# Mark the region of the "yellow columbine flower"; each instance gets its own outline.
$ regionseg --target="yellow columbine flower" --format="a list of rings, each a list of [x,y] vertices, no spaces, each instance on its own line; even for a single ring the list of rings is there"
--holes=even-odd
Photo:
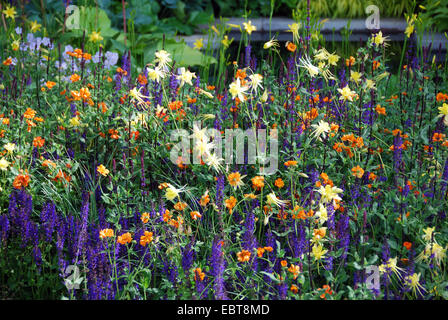
[[[268,49],[273,48],[273,50],[276,50],[279,46],[279,45],[278,41],[274,38],[273,38],[267,42],[263,45],[263,47],[266,51]]]
[[[129,94],[132,99],[131,98],[131,102],[137,102],[138,105],[142,104],[146,104],[146,102],[142,99],[149,99],[150,97],[142,94],[141,91],[144,87],[140,87],[140,88],[138,91],[136,87],[135,87],[129,91]]]
[[[17,13],[15,9],[15,7],[13,7],[7,6],[6,9],[2,10],[2,12],[6,17],[7,18],[15,19],[16,13]]]
[[[251,81],[250,83],[251,89],[257,93],[257,91],[258,87],[262,89],[263,89],[262,83],[263,77],[262,75],[258,74],[253,74],[249,76],[249,77]]]
[[[440,264],[446,257],[446,248],[442,247],[438,243],[434,242],[433,243],[429,242],[428,244],[427,242],[425,249],[420,254],[417,258],[417,261],[430,259],[431,256],[433,256],[437,265],[440,266]]]
[[[311,125],[311,126],[316,129],[312,132],[312,137],[314,137],[318,139],[320,142],[322,139],[322,137],[325,138],[327,133],[331,130],[329,123],[322,120],[320,120],[318,124],[315,124]]]
[[[89,39],[90,41],[95,43],[103,40],[103,38],[100,33],[101,32],[91,31],[93,32],[89,35]]]
[[[0,170],[6,171],[8,168],[10,164],[9,160],[8,162],[3,156],[0,160]]]
[[[410,288],[416,297],[417,295],[417,290],[419,294],[421,294],[425,291],[426,291],[423,286],[419,283],[420,278],[420,274],[414,273],[412,275],[408,276],[406,276],[404,280],[405,282],[406,287]]]
[[[325,206],[320,203],[319,205],[319,209],[316,213],[316,215],[318,218],[320,224],[321,224],[325,223],[328,219],[328,212]]]
[[[164,68],[169,66],[169,63],[173,60],[169,57],[170,55],[171,54],[164,50],[160,50],[155,53],[155,58],[156,56],[155,62],[158,63],[161,68],[164,69]]]
[[[177,79],[181,81],[180,83],[180,87],[181,87],[186,83],[187,83],[191,86],[193,85],[192,83],[192,79],[197,77],[196,76],[195,73],[193,73],[183,67],[181,68],[180,69],[180,75],[177,76]]]
[[[245,97],[244,93],[248,90],[248,87],[246,86],[241,86],[241,83],[239,77],[238,79],[230,84],[229,88],[229,92],[232,96],[232,99],[235,99],[237,97],[241,102],[244,101]]]
[[[175,188],[175,187],[170,184],[168,184],[168,188],[167,186],[165,193],[165,198],[166,196],[167,200],[172,201],[177,198],[179,197],[179,195],[183,190],[182,188],[180,189]]]
[[[31,31],[33,33],[37,31],[40,31],[42,25],[38,23],[36,22],[38,21],[32,21],[30,25]]]
[[[380,30],[377,34],[373,35],[373,37],[372,42],[376,44],[378,46],[384,43],[389,40],[388,37],[383,37],[382,33]]]
[[[355,92],[350,89],[348,85],[347,85],[342,89],[338,88],[337,90],[338,90],[341,95],[342,96],[338,99],[346,101],[348,101],[346,100],[353,101],[353,97],[355,96]]]
[[[432,240],[434,231],[435,231],[435,227],[428,227],[425,229],[423,229],[424,235],[422,237],[426,242],[430,242]]]
[[[252,25],[251,20],[250,22],[250,19],[248,23],[244,22],[243,25],[246,31],[250,36],[252,32],[257,30],[256,26]]]
[[[6,149],[8,153],[8,154],[12,154],[15,149],[16,145],[13,143],[8,143],[4,145],[4,149]]]
[[[439,112],[440,115],[443,116],[448,116],[448,105],[447,103],[443,103],[443,106],[438,108]]]
[[[312,254],[316,261],[317,261],[321,260],[328,251],[328,250],[323,249],[323,246],[319,244],[315,244],[312,249]]]
[[[357,85],[358,84],[362,76],[362,73],[360,73],[356,71],[351,71],[351,75],[350,79],[354,81]]]
[[[343,190],[335,186],[331,187],[328,183],[325,187],[321,186],[317,192],[321,194],[321,198],[320,201],[324,203],[326,203],[330,202],[334,200],[342,200],[339,196],[338,194],[343,192]]]
[[[341,57],[334,53],[328,56],[328,63],[331,65],[336,66],[338,61],[339,61],[340,58]]]
[[[389,258],[389,259],[385,264],[381,264],[379,267],[379,272],[382,274],[391,271],[400,279],[401,279],[401,272],[405,271],[401,268],[397,266],[397,257],[394,258]]]
[[[285,206],[288,202],[288,200],[281,200],[277,198],[274,192],[270,192],[266,197],[267,201],[267,204],[271,205],[275,205],[278,207]]]
[[[376,83],[372,80],[368,79],[366,81],[366,90],[371,90],[371,89],[375,90],[376,89],[375,84]]]
[[[292,24],[287,26],[290,28],[287,32],[292,32],[293,36],[293,41],[299,42],[298,41],[299,37],[299,33],[300,25],[301,24],[295,23]]]
[[[199,38],[201,39],[197,39],[193,44],[193,48],[199,50],[203,48],[204,46],[203,42],[203,38]]]

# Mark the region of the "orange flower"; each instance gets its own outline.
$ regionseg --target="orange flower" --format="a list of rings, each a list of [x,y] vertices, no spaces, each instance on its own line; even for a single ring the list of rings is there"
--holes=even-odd
[[[30,108],[27,108],[27,109],[24,114],[23,117],[27,119],[33,119],[35,117],[36,113],[36,111]]]
[[[236,188],[241,186],[242,185],[241,174],[238,172],[232,172],[234,173],[230,173],[227,178],[230,185],[236,189]]]
[[[44,139],[39,136],[33,139],[33,146],[36,147],[43,147],[44,143],[45,143],[45,139]]]
[[[290,288],[290,291],[296,294],[297,292],[298,294],[298,287],[296,285],[292,284]]]
[[[143,74],[139,74],[138,77],[138,82],[142,85],[146,85],[148,82],[147,78]]]
[[[194,269],[194,280],[197,281],[198,281],[199,278],[199,281],[203,281],[205,277],[205,273],[204,272],[203,273],[201,268],[198,268]]]
[[[382,107],[378,104],[375,109],[376,112],[381,115],[386,115],[386,108],[384,107]]]
[[[30,181],[30,178],[28,174],[18,174],[13,182],[13,187],[16,189],[22,189],[22,187],[27,187]]]
[[[247,250],[243,250],[237,253],[237,255],[238,261],[243,262],[248,262],[250,260],[251,252]]]
[[[358,178],[362,178],[363,174],[364,176],[364,171],[359,165],[353,168],[352,169],[352,175]]]
[[[257,255],[258,257],[262,257],[264,252],[265,252],[265,249],[261,247],[260,247],[258,248],[257,249]]]
[[[8,66],[12,64],[12,59],[13,58],[9,57],[7,59],[3,61],[3,65]]]
[[[346,65],[347,67],[352,66],[355,62],[356,61],[354,57],[352,56],[351,55],[349,59],[346,59]]]
[[[124,244],[131,243],[132,239],[132,237],[130,233],[128,232],[126,233],[125,233],[120,236],[118,236],[117,242],[120,244]]]
[[[373,70],[379,69],[378,68],[381,64],[379,61],[375,60],[373,62]]]
[[[410,250],[412,246],[412,243],[410,242],[404,242],[403,245],[407,250]]]
[[[56,166],[56,165],[53,161],[46,159],[47,160],[43,161],[42,166],[47,167],[52,166],[54,169]]]
[[[285,187],[284,186],[285,184],[281,178],[277,178],[279,179],[276,179],[274,184],[279,188]]]
[[[286,47],[288,51],[293,52],[296,50],[297,46],[293,43],[288,41],[286,44]]]
[[[52,89],[56,84],[56,83],[51,81],[47,81],[45,84],[48,89]]]
[[[104,176],[107,176],[109,173],[109,171],[105,166],[101,164],[101,166],[100,164],[97,168],[97,172]]]
[[[114,231],[111,229],[102,229],[101,231],[100,229],[100,234],[99,236],[101,239],[113,237],[114,235]]]
[[[293,279],[296,279],[298,276],[300,272],[300,267],[293,264],[292,263],[288,269],[289,272],[293,274]]]
[[[183,202],[178,202],[174,205],[174,209],[178,211],[182,211],[187,207],[187,203]]]
[[[433,134],[432,141],[435,142],[440,142],[444,140],[445,136],[445,134],[439,133],[438,134],[437,132]]]
[[[281,260],[281,262],[280,262],[282,267],[286,267],[287,265],[287,261],[285,260]]]
[[[297,161],[293,160],[290,160],[284,163],[284,164],[286,167],[295,166],[297,165]]]
[[[202,215],[197,211],[192,211],[190,214],[192,219],[194,220],[198,220],[197,219],[202,217]]]
[[[225,204],[226,208],[230,209],[229,210],[229,213],[232,214],[232,211],[235,206],[236,206],[236,202],[237,200],[232,195],[230,198],[225,200]]]
[[[153,241],[153,232],[150,232],[146,231],[143,233],[145,234],[140,237],[140,245],[145,246]],[[132,237],[130,241],[129,239],[129,243],[132,239]],[[129,236],[131,235],[128,232]]]
[[[79,75],[75,73],[76,74],[71,75],[70,78],[70,79],[73,83],[78,81],[80,80],[80,76]]]
[[[255,176],[255,177],[251,179],[253,186],[253,188],[259,191],[264,187],[264,177],[260,176]]]
[[[201,197],[200,201],[200,205],[204,207],[210,202],[210,198],[208,194],[205,194]]]
[[[150,214],[146,212],[144,212],[143,214],[142,212],[141,220],[144,224],[148,223],[150,218]]]

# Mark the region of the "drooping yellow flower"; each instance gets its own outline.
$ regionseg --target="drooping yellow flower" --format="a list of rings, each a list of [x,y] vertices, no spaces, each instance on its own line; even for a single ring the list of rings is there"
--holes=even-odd
[[[405,286],[410,289],[411,289],[415,296],[417,296],[417,291],[420,295],[421,294],[425,291],[426,291],[424,287],[419,283],[420,277],[420,273],[414,273],[411,275],[409,275],[405,277],[404,282]]]
[[[169,57],[170,55],[167,51],[163,50],[160,50],[155,53],[155,58],[156,56],[155,62],[163,69],[164,69],[169,66],[169,63],[173,60]]]
[[[3,157],[0,160],[0,170],[6,171],[8,168],[10,164],[10,162]]]
[[[328,63],[331,65],[336,66],[338,61],[339,61],[340,58],[341,57],[334,53],[328,56]]]
[[[272,39],[265,43],[264,42],[263,48],[266,50],[272,48],[274,50],[278,50],[276,49],[280,46],[278,42],[275,38],[272,38]]]
[[[441,263],[446,257],[446,248],[445,248],[441,246],[436,242],[428,242],[425,248],[420,254],[417,258],[417,261],[426,260],[430,259],[432,256],[439,267]]]
[[[180,83],[180,87],[181,87],[186,83],[187,83],[191,86],[193,85],[192,83],[192,79],[197,77],[196,76],[195,73],[190,72],[189,70],[183,67],[181,68],[180,69],[180,75],[177,76],[177,79],[181,81]]]
[[[273,191],[266,196],[267,201],[266,202],[271,205],[275,205],[278,207],[282,207],[286,205],[289,201],[287,200],[280,200],[279,197],[278,199]]]
[[[252,25],[251,20],[250,22],[250,19],[248,23],[244,22],[243,25],[246,31],[250,36],[252,32],[257,30],[256,26]]]
[[[389,259],[385,264],[381,264],[379,267],[379,272],[382,274],[390,272],[393,272],[400,280],[401,278],[401,272],[405,271],[401,268],[397,266],[397,257],[393,258],[389,258]]]
[[[263,86],[261,85],[263,78],[263,76],[259,74],[253,74],[249,76],[250,80],[251,80],[250,84],[252,92],[253,91],[255,91],[256,94],[257,92],[258,87],[262,89],[263,89]]]
[[[328,184],[326,184],[324,188],[324,186],[320,186],[319,190],[316,191],[321,194],[321,200],[319,200],[325,204],[334,200],[342,200],[339,196],[339,194],[343,192],[343,190],[334,186],[332,187]]]
[[[167,200],[172,201],[177,198],[179,197],[179,195],[183,190],[183,188],[178,189],[173,186],[170,184],[168,184],[168,186],[165,191],[165,198],[166,196]]]
[[[241,83],[239,77],[238,79],[230,84],[229,88],[229,92],[232,96],[232,99],[235,99],[237,96],[240,101],[244,101],[245,99],[245,93],[249,88],[246,86],[241,86]]]
[[[382,33],[380,30],[378,33],[373,35],[372,38],[372,42],[376,44],[378,46],[384,43],[389,40],[388,37],[383,37]]]
[[[293,41],[298,42],[299,37],[299,33],[300,25],[301,24],[295,23],[292,24],[287,26],[290,28],[287,32],[292,32],[293,37]]]
[[[424,235],[422,237],[426,242],[430,242],[433,238],[433,234],[435,230],[435,227],[428,227],[425,229],[423,229]]]
[[[321,225],[327,221],[328,219],[328,212],[326,206],[322,205],[322,203],[319,204],[319,209],[316,213],[316,215],[318,218],[319,222]]]
[[[339,88],[337,89],[341,95],[340,100],[349,101],[353,101],[353,97],[354,97],[356,93],[350,89],[348,85],[347,85],[342,89]]]
[[[356,71],[351,71],[351,75],[350,79],[356,83],[357,84],[358,84],[362,76],[362,74]]]
[[[13,143],[8,143],[4,145],[4,149],[6,149],[8,153],[8,154],[12,154],[15,149],[16,145]]]
[[[315,129],[312,134],[312,137],[316,138],[320,141],[323,139],[321,138],[325,138],[327,133],[329,132],[331,128],[328,122],[326,122],[322,120],[320,120],[318,124],[316,124],[310,125]]]
[[[103,40],[103,38],[100,33],[101,32],[92,31],[92,32],[89,36],[89,41],[93,42],[95,43]]]
[[[315,259],[317,261],[321,260],[328,251],[329,250],[324,249],[322,245],[320,244],[315,244],[312,249],[312,255]]]

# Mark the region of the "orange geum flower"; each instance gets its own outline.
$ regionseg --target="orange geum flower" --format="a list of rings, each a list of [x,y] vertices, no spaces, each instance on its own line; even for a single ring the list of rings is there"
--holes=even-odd
[[[196,281],[200,280],[198,281],[203,281],[205,277],[205,273],[204,272],[203,273],[201,268],[198,268],[194,269],[194,280]]]
[[[24,114],[23,117],[27,119],[33,119],[35,117],[36,113],[36,111],[31,108],[27,108],[27,109]]]
[[[284,182],[281,178],[277,178],[274,183],[276,187],[280,188],[284,187],[285,183]]]
[[[187,203],[183,202],[178,202],[174,205],[174,209],[178,211],[182,211],[187,207]]]
[[[410,242],[404,242],[403,245],[407,250],[410,250],[412,246],[412,243]]]
[[[386,108],[384,107],[382,107],[378,104],[375,109],[376,112],[381,115],[386,115]]]
[[[99,237],[101,238],[101,239],[113,237],[114,235],[114,231],[111,229],[103,229],[101,230],[100,231]]]
[[[290,288],[290,291],[294,293],[294,294],[298,293],[298,289],[297,285],[293,284],[292,284]]]
[[[262,176],[255,176],[255,177],[251,179],[254,190],[255,189],[259,191],[260,190],[264,187],[264,177]]]
[[[48,89],[52,89],[56,84],[56,82],[51,81],[47,81],[45,84],[45,85]]]
[[[7,59],[3,61],[3,65],[8,66],[12,64],[12,59],[13,58],[9,57]]]
[[[300,267],[293,264],[292,263],[288,269],[289,272],[293,274],[293,279],[296,279],[298,276],[300,272]]]
[[[234,173],[230,173],[227,178],[230,185],[235,189],[242,186],[244,183],[242,182],[242,178],[246,177],[241,175],[239,172],[232,172]]]
[[[243,262],[248,262],[250,260],[251,252],[247,250],[243,250],[237,253],[237,255],[238,261]]]
[[[261,247],[260,247],[258,248],[257,249],[257,255],[258,257],[262,257],[264,252],[265,252],[265,249]]]
[[[102,164],[97,167],[97,172],[104,176],[107,176],[109,174],[109,170]]]
[[[444,140],[445,136],[445,134],[435,132],[433,135],[432,140],[434,142],[442,142]]]
[[[363,174],[364,176],[364,171],[359,165],[353,168],[352,169],[352,175],[358,178],[362,178]]]
[[[296,50],[297,46],[293,43],[288,41],[286,44],[286,47],[288,51],[293,52]]]
[[[145,246],[153,241],[153,232],[144,231],[146,232],[143,233],[145,234],[140,237],[140,245]]]
[[[293,166],[297,166],[297,161],[293,160],[290,160],[286,162],[283,164],[287,167]]]
[[[149,222],[150,216],[150,214],[146,212],[145,212],[143,213],[142,213],[141,217],[141,221],[145,224]]]
[[[235,206],[236,206],[236,202],[237,200],[232,195],[230,198],[225,200],[225,204],[226,208],[230,209],[229,210],[229,213],[232,214],[232,211]]]
[[[21,189],[28,186],[30,181],[30,178],[28,174],[18,174],[13,182],[13,187],[20,190]]]
[[[76,74],[74,74],[70,76],[70,81],[71,79],[72,83],[76,82],[80,80],[80,76],[79,75],[75,73]]]
[[[287,261],[285,260],[281,260],[280,263],[282,267],[287,267]]]
[[[131,243],[132,239],[132,237],[130,233],[128,232],[126,233],[125,233],[120,236],[118,236],[117,241],[120,244],[124,244]]]
[[[33,146],[36,147],[43,147],[44,143],[45,143],[45,139],[44,139],[39,136],[33,139]]]

